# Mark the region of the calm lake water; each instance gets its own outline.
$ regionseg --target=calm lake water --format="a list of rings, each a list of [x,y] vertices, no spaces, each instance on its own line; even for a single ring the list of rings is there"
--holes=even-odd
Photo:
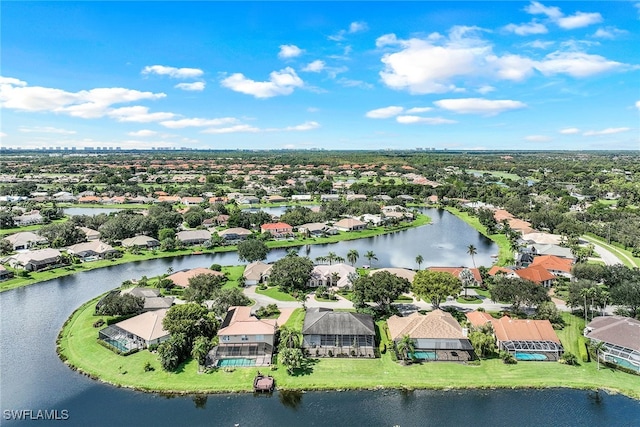
[[[406,393],[396,391],[320,392],[289,394],[276,393],[270,397],[256,397],[247,394],[217,395],[196,398],[188,396],[167,398],[159,395],[131,391],[101,384],[68,369],[55,354],[55,339],[65,320],[81,304],[129,279],[163,274],[169,266],[176,270],[222,262],[215,256],[191,256],[170,260],[155,260],[110,267],[0,293],[0,425],[14,425],[33,421],[9,421],[4,418],[5,410],[68,410],[69,418],[63,425],[94,426],[133,425],[174,426],[325,426],[427,426],[431,425],[554,426],[636,426],[640,424],[640,403],[619,395],[559,389],[551,390],[421,391]],[[433,212],[434,224],[412,231],[425,234],[413,234],[409,231],[373,239],[363,247],[378,253],[380,266],[410,266],[418,252],[433,264],[452,265],[450,260],[460,260],[453,265],[467,264],[466,245],[473,244],[480,249],[475,261],[480,264],[480,254],[496,253],[497,249],[480,238],[477,233],[448,213]],[[345,242],[328,246],[339,255],[363,242]],[[420,252],[404,250],[411,241]],[[49,424],[41,420],[38,425]]]

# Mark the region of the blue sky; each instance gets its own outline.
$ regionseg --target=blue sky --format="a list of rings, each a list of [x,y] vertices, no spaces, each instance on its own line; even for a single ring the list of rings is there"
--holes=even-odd
[[[2,147],[80,147],[244,149],[412,149],[417,147],[458,150],[491,149],[640,149],[640,1],[566,2],[267,2],[1,2],[0,132]]]

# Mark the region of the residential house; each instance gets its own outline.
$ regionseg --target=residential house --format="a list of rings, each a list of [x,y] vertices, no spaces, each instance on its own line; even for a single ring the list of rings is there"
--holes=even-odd
[[[12,217],[14,222],[17,227],[41,224],[45,221],[39,211],[35,210],[18,216]]]
[[[385,271],[407,280],[412,283],[416,274],[416,272],[412,270],[404,268],[381,268],[379,269],[371,270],[368,275],[372,275],[376,273]]]
[[[386,202],[390,201],[393,199],[389,196],[384,194],[383,195],[379,195],[373,196],[373,199],[377,201],[381,201]]]
[[[13,272],[12,272],[8,270],[2,265],[0,263],[0,281],[3,281],[11,278],[14,276]]]
[[[292,201],[299,201],[297,202],[306,201],[311,201],[313,200],[311,195],[309,194],[303,194],[301,195],[292,195],[291,198]]]
[[[531,266],[525,268],[514,270],[515,274],[522,279],[528,280],[536,283],[545,287],[550,287],[556,278],[553,274],[548,271],[543,267],[539,265],[535,266],[531,265]]]
[[[378,226],[386,222],[386,219],[381,216],[382,215],[370,214],[364,214],[359,217],[360,221],[370,224],[374,226]]]
[[[162,195],[157,197],[156,202],[159,203],[163,203],[176,204],[181,202],[181,198],[178,196],[174,196]]]
[[[338,230],[343,231],[357,231],[366,229],[367,225],[368,224],[355,218],[343,218],[332,225]]]
[[[176,272],[166,277],[166,279],[172,281],[174,285],[180,287],[185,288],[189,286],[189,279],[196,276],[203,274],[208,274],[218,276],[223,276],[225,275],[221,272],[202,267],[191,269],[187,269]]]
[[[9,257],[9,265],[15,268],[22,268],[28,271],[37,271],[59,264],[61,255],[60,250],[49,248],[21,253]]]
[[[156,239],[152,237],[144,235],[139,235],[134,237],[123,239],[121,243],[123,247],[130,247],[149,248],[147,249],[154,248],[160,246],[160,242]]]
[[[287,200],[288,199],[280,195],[270,195],[265,197],[264,198],[265,202],[268,203],[277,203],[286,202]]]
[[[561,276],[569,278],[573,277],[571,273],[573,265],[573,259],[559,257],[552,255],[541,255],[534,258],[531,266],[540,266],[544,268],[549,272],[556,276]]]
[[[570,248],[563,247],[558,245],[548,244],[534,244],[529,247],[534,256],[547,255],[552,255],[569,259],[576,259],[572,252]]]
[[[603,316],[595,317],[587,326],[584,331],[584,336],[587,338],[595,345],[602,343],[602,345],[598,352],[601,360],[603,360],[633,371],[640,373],[640,321],[635,319],[616,315],[617,316]]]
[[[205,201],[203,197],[196,196],[198,197],[182,197],[181,199],[181,203],[188,206],[197,205]]]
[[[99,338],[122,351],[125,352],[135,349],[147,348],[151,345],[158,344],[170,338],[170,333],[163,328],[162,321],[166,316],[168,309],[159,309],[161,310],[148,311],[138,315],[109,326],[99,331]]]
[[[261,233],[270,233],[273,237],[278,238],[285,238],[293,235],[293,228],[291,225],[281,222],[275,223],[268,223],[261,225]]]
[[[103,259],[111,257],[119,252],[112,247],[112,246],[99,240],[95,240],[87,242],[79,243],[68,247],[67,250],[68,253],[76,256],[84,261],[92,261],[98,259]]]
[[[20,232],[3,237],[12,245],[14,251],[19,250],[29,249],[35,246],[45,244],[48,242],[46,238],[32,232]]]
[[[251,366],[263,366],[271,364],[275,343],[275,336],[278,324],[275,319],[259,319],[251,314],[251,307],[234,306],[229,308],[225,318],[218,332],[219,344],[210,354],[214,365],[219,364],[219,360],[241,357],[254,359],[255,363]]]
[[[498,350],[510,352],[517,360],[524,360],[551,361],[558,360],[564,351],[563,347],[549,320],[513,319],[507,316],[505,316],[500,319],[494,319],[491,321],[496,339]]]
[[[238,199],[238,204],[256,204],[260,203],[260,199],[258,197],[254,196],[244,196]]]
[[[349,355],[356,357],[375,357],[375,329],[373,319],[370,315],[348,312],[338,312],[322,308],[309,308],[306,314],[302,330],[303,338],[303,347],[311,356],[322,357],[328,356]]]
[[[390,336],[396,345],[407,335],[413,340],[415,350],[412,355],[417,359],[428,360],[468,361],[474,358],[473,348],[467,336],[467,332],[450,313],[439,310],[434,310],[425,315],[415,312],[405,318],[395,315],[389,318],[387,322]]]
[[[76,227],[78,228],[84,233],[87,240],[89,241],[98,240],[100,237],[100,232],[87,227]]]
[[[361,201],[365,201],[367,200],[367,196],[364,194],[347,194],[346,197],[346,201],[354,201],[358,200]]]
[[[482,285],[482,277],[480,273],[479,269],[475,268],[459,267],[428,267],[427,269],[431,271],[442,272],[446,272],[450,274],[459,279],[463,280],[461,274],[464,275],[463,271],[468,270],[472,274],[475,285]]]
[[[336,194],[323,194],[321,195],[320,196],[320,200],[321,202],[332,201],[339,201],[340,199],[340,195]]]
[[[155,288],[134,287],[125,289],[120,292],[120,295],[130,294],[136,297],[144,298],[144,303],[143,312],[162,309],[168,309],[173,305],[174,297],[162,297],[159,289]]]
[[[236,227],[220,231],[218,233],[219,236],[226,241],[229,242],[244,240],[253,233],[249,230],[241,227]]]
[[[315,237],[321,236],[325,234],[330,228],[324,223],[306,223],[298,227],[298,232],[307,235]]]
[[[465,315],[470,324],[475,328],[479,328],[487,324],[487,323],[491,323],[494,319],[490,314],[484,311],[473,311],[465,313]]]
[[[343,288],[352,285],[351,279],[354,275],[357,277],[357,271],[353,266],[343,263],[337,263],[339,264],[325,265],[318,265],[313,268],[309,282],[309,287],[317,287],[319,286]]]
[[[255,285],[268,281],[269,273],[273,265],[264,263],[260,261],[256,261],[251,263],[246,266],[243,273],[244,283],[246,286],[250,286]]]
[[[202,245],[211,241],[211,232],[207,230],[184,230],[176,233],[176,238],[181,242],[186,245]]]

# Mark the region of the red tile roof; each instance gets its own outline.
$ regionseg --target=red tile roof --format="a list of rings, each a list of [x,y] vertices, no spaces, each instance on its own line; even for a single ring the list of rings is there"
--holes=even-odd
[[[474,327],[478,327],[490,322],[495,319],[489,314],[485,312],[476,311],[472,311],[465,314],[465,315],[469,321]]]
[[[542,266],[533,266],[533,265],[523,269],[515,270],[515,272],[519,277],[523,279],[532,281],[539,284],[546,281],[555,279],[555,276],[549,272]]]
[[[557,256],[551,255],[540,255],[542,256],[537,256],[533,259],[532,266],[541,266],[547,270],[561,271],[563,272],[570,273],[573,265],[572,259],[562,258]]]
[[[513,319],[505,316],[498,320],[494,319],[492,322],[495,335],[498,341],[549,341],[561,343],[549,320]]]

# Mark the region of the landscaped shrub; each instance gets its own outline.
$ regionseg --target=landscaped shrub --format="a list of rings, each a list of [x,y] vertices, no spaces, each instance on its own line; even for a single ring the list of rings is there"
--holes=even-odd
[[[104,319],[101,318],[99,319],[93,323],[93,327],[96,328],[98,328],[104,325],[105,323]]]
[[[157,349],[159,345],[160,344],[152,344],[148,346],[148,350],[151,352],[155,352]]]
[[[581,360],[586,363],[590,361],[589,354],[587,348],[587,343],[585,338],[584,337],[580,337],[579,339],[579,343],[578,347],[580,359]]]
[[[507,364],[517,364],[517,359],[510,353],[506,351],[502,351],[501,353],[500,351],[500,357],[506,365]]]
[[[263,284],[258,285],[258,289],[263,291],[267,289],[267,284],[266,286],[263,282]]]
[[[151,363],[147,361],[144,366],[144,371],[147,372],[154,371],[155,369],[151,364]]]
[[[329,350],[328,353],[328,357],[333,357],[333,353],[332,350]]]
[[[568,352],[565,352],[560,359],[559,362],[565,364],[573,366],[577,366],[579,364],[577,356],[572,353]]]

